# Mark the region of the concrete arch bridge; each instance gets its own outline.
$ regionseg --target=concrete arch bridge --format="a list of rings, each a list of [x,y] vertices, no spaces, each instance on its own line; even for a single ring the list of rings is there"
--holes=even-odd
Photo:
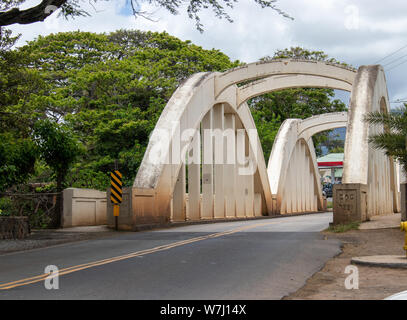
[[[318,211],[323,209],[322,191],[311,137],[318,132],[339,127],[347,127],[342,185],[334,190],[335,203],[334,221],[365,220],[372,215],[393,213],[399,210],[398,174],[393,160],[369,146],[368,135],[385,129],[376,126],[372,127],[363,121],[364,115],[371,111],[389,112],[389,102],[384,71],[380,65],[361,66],[358,70],[321,61],[295,60],[273,60],[248,64],[222,73],[216,72],[194,74],[176,90],[163,111],[150,138],[149,143],[132,188],[126,191],[118,226],[123,229],[135,229],[138,225],[211,219],[240,218]],[[248,99],[277,90],[300,87],[329,88],[351,92],[351,99],[348,112],[319,115],[304,120],[288,119],[282,125],[276,137],[272,151],[266,165],[256,128],[247,103]]]

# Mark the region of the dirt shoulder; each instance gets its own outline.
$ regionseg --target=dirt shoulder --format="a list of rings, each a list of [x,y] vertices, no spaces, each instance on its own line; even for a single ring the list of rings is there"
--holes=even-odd
[[[351,258],[356,256],[379,255],[403,255],[405,253],[402,247],[404,243],[404,233],[397,228],[389,229],[363,230],[354,230],[343,233],[322,232],[329,239],[337,239],[341,240],[343,244],[342,253],[336,257],[328,261],[324,267],[310,278],[303,287],[296,292],[284,298],[285,300],[302,299],[338,300],[371,299],[382,299],[395,293],[407,290],[407,269],[396,269],[376,267],[358,266],[359,274],[359,290],[347,290],[344,285],[345,280],[348,275],[344,273],[346,266],[350,265]]]

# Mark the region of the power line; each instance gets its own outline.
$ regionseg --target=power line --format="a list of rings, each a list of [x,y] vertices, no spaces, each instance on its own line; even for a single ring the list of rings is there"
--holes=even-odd
[[[393,64],[395,62],[396,62],[401,59],[405,57],[407,57],[407,53],[406,55],[401,56],[395,59],[390,62],[384,64],[383,66],[387,66]]]
[[[405,60],[400,63],[394,66],[387,70],[387,72],[403,64],[407,62],[407,60]]]
[[[407,97],[399,99],[397,99],[389,102],[392,103],[403,103],[407,102]]]
[[[388,55],[374,63],[377,64],[382,61],[388,58],[389,57],[390,57],[402,50],[406,48],[407,48],[407,45],[404,46]]]

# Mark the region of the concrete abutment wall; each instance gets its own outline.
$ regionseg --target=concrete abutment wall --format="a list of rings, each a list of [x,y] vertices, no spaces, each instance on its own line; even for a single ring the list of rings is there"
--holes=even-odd
[[[91,189],[69,188],[63,191],[63,206],[62,227],[88,226],[103,225],[107,225],[107,204],[111,200],[107,201],[106,192]]]

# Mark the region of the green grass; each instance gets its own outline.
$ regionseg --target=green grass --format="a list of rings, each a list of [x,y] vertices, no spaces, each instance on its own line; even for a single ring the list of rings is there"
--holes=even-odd
[[[352,230],[356,230],[359,228],[360,222],[353,222],[346,224],[342,224],[334,225],[330,226],[326,231],[336,233],[341,233],[346,232]]]
[[[327,207],[328,209],[332,209],[333,207],[333,202],[331,201],[327,201]]]

